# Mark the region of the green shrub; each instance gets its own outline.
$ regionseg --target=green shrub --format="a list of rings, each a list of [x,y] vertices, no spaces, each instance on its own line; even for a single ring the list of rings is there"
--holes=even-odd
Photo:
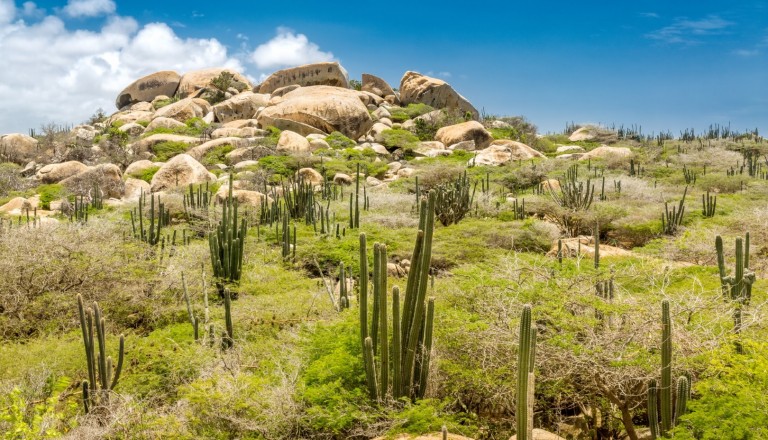
[[[189,146],[186,142],[176,141],[167,141],[156,144],[152,147],[152,151],[155,155],[158,161],[164,162],[173,157],[179,154],[186,152]]]
[[[391,120],[394,122],[403,122],[409,119],[412,119],[435,110],[433,107],[422,103],[413,103],[404,108],[398,107],[390,109]]]
[[[161,100],[159,100],[154,103],[154,107],[156,110],[171,104],[179,101],[179,97],[178,96],[174,96],[167,99]]]
[[[383,139],[382,141],[383,145],[389,148],[401,148],[405,150],[412,150],[418,147],[420,140],[410,131],[402,129],[389,129],[383,131],[381,134]]]
[[[45,210],[50,210],[50,202],[59,199],[65,195],[65,190],[63,186],[59,184],[48,184],[46,185],[42,185],[37,188],[37,191],[40,196],[41,208]]]
[[[217,164],[221,163],[228,164],[228,160],[225,155],[232,151],[233,151],[234,147],[229,144],[225,144],[216,147],[211,150],[204,155],[201,161],[202,164],[208,166]]]
[[[136,173],[130,174],[130,176],[150,183],[154,175],[160,168],[160,166],[153,166]]]
[[[342,149],[353,148],[358,144],[355,141],[347,137],[343,134],[337,131],[334,131],[324,139],[332,149]]]
[[[259,159],[259,166],[275,175],[286,177],[293,175],[299,168],[298,160],[292,156],[267,156]]]

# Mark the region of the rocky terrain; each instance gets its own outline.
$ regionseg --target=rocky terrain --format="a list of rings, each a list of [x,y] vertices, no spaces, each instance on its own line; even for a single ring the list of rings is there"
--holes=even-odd
[[[330,61],[280,70],[256,85],[238,72],[217,68],[181,73],[163,70],[135,80],[116,96],[114,114],[99,112],[83,125],[0,135],[0,274],[0,431],[8,438],[385,438],[521,439],[766,438],[768,375],[764,325],[768,149],[758,131],[741,133],[713,125],[706,133],[646,134],[625,127],[569,126],[564,133],[543,135],[526,118],[486,116],[447,83],[409,70],[395,88],[372,73],[351,81],[343,66]]]

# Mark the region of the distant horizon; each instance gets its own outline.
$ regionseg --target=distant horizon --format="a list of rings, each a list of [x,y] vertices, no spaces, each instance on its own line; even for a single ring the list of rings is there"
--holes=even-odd
[[[644,135],[669,131],[676,137],[684,130],[706,131],[710,124],[730,125],[736,131],[768,132],[768,1],[748,1],[737,4],[721,1],[675,4],[654,0],[638,5],[623,4],[592,8],[559,1],[541,5],[513,5],[495,1],[482,8],[465,8],[459,21],[451,8],[436,2],[420,3],[426,13],[413,9],[408,20],[392,21],[374,5],[362,4],[338,12],[312,2],[292,2],[290,11],[233,0],[224,7],[189,4],[175,0],[155,4],[107,0],[46,0],[35,2],[0,0],[0,54],[7,68],[0,72],[0,134],[29,131],[50,123],[80,124],[99,108],[111,115],[117,93],[136,79],[158,70],[175,70],[180,73],[201,68],[223,66],[241,71],[256,83],[270,73],[288,67],[322,61],[338,61],[355,80],[365,73],[375,74],[397,88],[404,72],[411,70],[445,80],[479,110],[496,116],[522,116],[538,127],[540,133],[561,133],[567,123],[642,126]]]

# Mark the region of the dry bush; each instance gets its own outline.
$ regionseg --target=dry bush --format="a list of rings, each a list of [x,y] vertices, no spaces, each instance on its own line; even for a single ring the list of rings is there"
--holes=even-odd
[[[414,195],[390,192],[391,191],[372,191],[367,192],[370,203],[371,211],[367,213],[365,219],[373,223],[376,223],[388,228],[413,228],[418,226],[418,217],[415,213],[416,200]]]
[[[723,171],[742,162],[743,157],[740,153],[722,148],[712,147],[714,148],[706,148],[683,153],[676,155],[671,158],[672,162],[678,164],[682,168],[683,165],[689,167],[707,167],[707,172]]]
[[[459,165],[435,164],[431,164],[420,169],[418,174],[419,180],[419,185],[422,191],[428,191],[438,186],[438,185],[450,183],[460,177],[465,170],[465,166]]]

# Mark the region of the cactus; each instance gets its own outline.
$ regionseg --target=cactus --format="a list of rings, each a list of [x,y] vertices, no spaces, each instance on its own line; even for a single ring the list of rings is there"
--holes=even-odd
[[[231,295],[229,289],[224,288],[224,293],[225,324],[226,332],[222,340],[222,349],[228,349],[233,347],[234,343],[233,324],[231,314]]]
[[[470,210],[474,199],[475,189],[470,192],[471,185],[465,171],[462,176],[450,183],[439,185],[434,190],[436,195],[435,208],[435,214],[443,226],[448,226],[452,224],[457,223],[465,217]]]
[[[531,324],[531,306],[526,304],[523,308],[520,324],[518,358],[517,400],[516,413],[517,438],[520,440],[532,440],[533,386],[534,388],[534,370],[536,333]]]
[[[725,301],[730,300],[734,305],[733,315],[734,327],[734,331],[737,335],[741,332],[743,308],[749,305],[751,297],[752,286],[756,278],[754,271],[750,270],[749,265],[749,259],[750,237],[749,232],[747,232],[742,246],[742,238],[736,238],[735,243],[735,270],[734,275],[728,276],[725,269],[725,263],[722,238],[717,235],[715,243],[721,287]],[[738,352],[742,351],[741,344],[737,341],[735,344]]]
[[[666,436],[676,425],[680,416],[686,412],[687,401],[690,390],[690,385],[688,377],[682,374],[677,381],[676,403],[673,399],[672,388],[672,326],[668,299],[662,300],[662,338],[661,361],[661,384],[659,389],[655,380],[649,381],[647,394],[648,398],[648,411],[650,427],[653,439]]]
[[[366,374],[366,382],[372,399],[385,400],[389,394],[395,399],[405,396],[413,400],[423,397],[427,386],[434,317],[434,298],[426,299],[431,254],[432,232],[434,228],[434,214],[435,194],[430,194],[428,200],[422,200],[420,208],[420,227],[415,245],[403,303],[400,302],[400,291],[396,286],[392,290],[392,363],[389,362],[389,324],[387,318],[386,284],[387,270],[386,245],[374,244],[373,293],[374,307],[370,327],[368,316],[368,265],[365,233],[360,233],[360,278],[359,285],[360,331]]]
[[[599,249],[600,243],[600,239],[599,224],[596,224],[594,234],[594,265],[595,269],[599,269],[600,258]]]
[[[710,195],[709,191],[707,191],[706,195],[702,194],[702,213],[703,217],[708,218],[715,216],[717,196],[715,195]]]
[[[687,185],[686,187],[683,196],[680,201],[678,206],[674,207],[670,210],[667,203],[665,201],[665,211],[662,215],[662,230],[665,235],[673,235],[682,223],[685,207],[684,202],[687,192]]]
[[[84,308],[82,296],[78,294],[78,309],[86,356],[88,371],[88,380],[82,382],[83,403],[86,414],[96,405],[108,403],[109,393],[117,385],[122,369],[124,357],[124,336],[120,334],[117,366],[113,369],[113,362],[111,357],[106,356],[106,339],[105,320],[102,316],[98,304],[94,302],[93,307],[87,310]],[[94,344],[94,326],[96,331],[96,342],[98,346],[98,352]]]
[[[577,211],[589,209],[593,201],[595,191],[594,184],[591,184],[589,179],[584,182],[577,182],[578,172],[578,168],[575,164],[567,170],[565,180],[558,179],[560,190],[559,194],[553,190],[551,185],[547,185],[551,198],[561,207]]]
[[[694,171],[689,169],[684,166],[683,167],[683,171],[684,177],[686,184],[695,184],[697,175]]]
[[[221,282],[238,282],[241,277],[244,244],[247,228],[245,218],[238,222],[238,204],[232,193],[232,175],[230,175],[229,197],[222,205],[222,218],[214,231],[209,234],[209,241],[211,260],[214,275]]]
[[[147,228],[144,227],[144,212],[146,204],[146,198],[147,194],[142,191],[139,200],[138,209],[130,212],[132,228],[134,237],[154,246],[161,242],[161,227],[170,225],[170,212],[165,209],[165,205],[160,201],[160,196],[157,196],[157,205],[155,202],[155,196],[150,194],[149,216],[147,219]],[[137,221],[138,223],[138,231],[137,228]]]

